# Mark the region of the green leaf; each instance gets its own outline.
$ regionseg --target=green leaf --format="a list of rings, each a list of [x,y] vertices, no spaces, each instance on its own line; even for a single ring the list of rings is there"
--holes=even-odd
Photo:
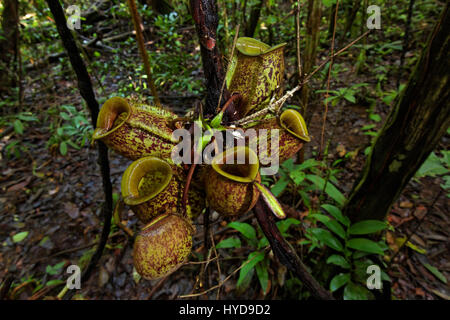
[[[28,236],[29,232],[27,231],[22,231],[24,232],[20,232],[12,236],[12,239],[14,243],[17,243],[22,241]]]
[[[330,283],[330,291],[333,292],[337,290],[350,281],[350,274],[348,273],[341,273],[333,277],[333,278]]]
[[[293,181],[296,185],[298,185],[305,179],[306,175],[303,171],[296,171],[298,170],[291,172],[290,171],[289,176]]]
[[[65,156],[67,154],[68,146],[67,148],[67,143],[64,141],[63,140],[60,144],[59,148],[60,150],[61,155]]]
[[[329,181],[328,181],[325,188],[325,192],[333,199],[341,205],[345,203],[346,199],[344,195]],[[308,174],[305,178],[312,182],[317,186],[319,190],[323,190],[325,185],[325,180],[319,176],[315,175]]]
[[[425,162],[422,165],[417,172],[416,171],[415,177],[433,176],[444,174],[450,171],[442,165],[441,160],[434,152],[432,152]]]
[[[239,238],[234,237],[230,237],[219,242],[216,246],[217,249],[222,248],[222,249],[227,248],[240,248],[241,246],[241,242]]]
[[[256,239],[256,232],[254,228],[250,225],[246,223],[236,221],[228,224],[228,227],[232,228],[238,231],[246,237],[246,238],[251,239]]]
[[[18,119],[22,120],[23,121],[30,122],[34,121],[38,121],[38,118],[32,115],[32,113],[29,113],[25,114],[20,114],[18,115]]]
[[[14,130],[17,134],[22,135],[24,131],[24,127],[21,121],[17,119],[16,119],[13,124]]]
[[[343,239],[346,239],[346,233],[345,231],[339,223],[335,220],[331,220],[325,223],[324,223],[328,228],[330,230],[336,234]]]
[[[71,120],[71,116],[68,114],[64,112],[62,112],[61,111],[60,116],[63,120],[69,121]]]
[[[362,251],[377,254],[383,254],[383,249],[375,242],[371,240],[363,238],[352,238],[354,239],[350,239],[347,243],[347,246],[350,248]]]
[[[48,281],[46,284],[46,286],[52,286],[62,284],[66,282],[66,281],[59,279],[55,279]]]
[[[296,167],[295,171],[303,171],[310,168],[314,167],[322,165],[320,164],[322,163],[314,159],[308,159]]]
[[[331,220],[330,219],[328,216],[321,214],[311,214],[307,216],[309,217],[307,218],[312,218],[319,221],[323,223],[325,223]]]
[[[287,179],[281,178],[271,187],[271,192],[275,195],[273,196],[278,196],[282,193],[289,183],[289,182]]]
[[[369,124],[371,125],[366,125],[361,128],[362,131],[369,130],[370,130],[376,127],[376,125],[374,124]]]
[[[256,264],[255,268],[261,287],[264,295],[268,294],[267,293],[268,284],[269,280],[267,264],[263,261],[259,262],[261,263]]]
[[[321,228],[311,228],[310,231],[317,239],[321,241],[329,247],[336,250],[341,252],[343,251],[343,247],[340,241],[333,236],[329,231]]]
[[[350,234],[355,234],[357,235],[374,233],[387,228],[387,224],[385,222],[377,220],[364,220],[366,221],[361,221],[354,224],[350,226],[349,231]]]
[[[382,120],[380,115],[376,114],[371,114],[370,113],[369,118],[372,120],[376,122],[380,122]]]
[[[427,263],[423,263],[424,266],[437,278],[444,283],[447,284],[447,280],[445,276],[435,267]]]
[[[55,275],[59,274],[62,268],[65,264],[65,261],[63,261],[53,266],[47,265],[46,269],[46,273],[48,273],[50,275]]]
[[[279,221],[276,223],[278,228],[282,234],[286,233],[286,232],[291,225],[299,225],[301,222],[299,220],[292,218],[288,218],[288,219],[280,221]]]
[[[327,211],[328,213],[345,226],[348,227],[350,224],[350,220],[347,218],[349,217],[344,216],[339,208],[333,205],[327,204],[323,204],[321,207]]]
[[[341,267],[346,269],[350,269],[351,266],[350,265],[346,259],[343,256],[334,254],[327,259],[326,263],[329,264],[333,264]]]
[[[344,98],[348,101],[352,103],[356,103],[356,98],[354,97],[355,96],[349,93],[348,93],[344,95]]]
[[[322,4],[323,3],[325,7],[331,7],[331,5],[336,4],[336,0],[322,0]]]
[[[237,284],[238,288],[240,286],[248,272],[255,267],[256,264],[264,259],[264,253],[260,252],[253,252],[249,254],[248,259],[242,264],[245,265],[241,268]]]
[[[260,192],[263,199],[272,212],[277,218],[282,219],[286,218],[286,215],[283,210],[280,203],[278,201],[275,196],[271,193],[269,189],[260,183],[255,181],[254,184]]]
[[[351,282],[349,283],[348,283],[344,290],[344,300],[368,300],[372,298],[373,297],[371,293],[367,289],[360,285]]]
[[[261,249],[266,247],[270,244],[269,243],[268,239],[264,236],[259,240],[258,245],[258,249]],[[281,220],[280,222],[282,222]]]
[[[223,116],[224,113],[222,112],[218,113],[211,121],[211,127],[214,128],[219,128],[219,127],[221,124]]]

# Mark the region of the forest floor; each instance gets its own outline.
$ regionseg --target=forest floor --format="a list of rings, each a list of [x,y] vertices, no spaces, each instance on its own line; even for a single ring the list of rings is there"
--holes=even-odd
[[[21,139],[31,145],[30,150],[19,159],[10,159],[3,155],[0,172],[0,280],[12,276],[16,285],[10,294],[11,299],[41,299],[45,296],[55,296],[62,288],[62,281],[69,276],[65,271],[70,264],[84,266],[95,249],[102,226],[100,211],[103,196],[95,146],[86,146],[79,150],[69,148],[67,156],[62,156],[55,150],[49,150],[45,144],[51,134],[45,122],[30,125]],[[450,289],[425,266],[430,265],[440,270],[450,280],[450,229],[449,200],[440,187],[441,178],[425,178],[410,181],[387,217],[394,229],[387,232],[386,239],[390,247],[390,256],[396,255],[387,269],[392,281],[392,297],[398,299],[450,299]],[[86,299],[174,299],[192,293],[197,285],[204,265],[188,263],[163,281],[135,281],[133,276],[132,243],[122,231],[113,226],[107,247],[94,273],[77,294]],[[327,133],[332,136],[329,155],[330,161],[342,158],[347,152],[356,151],[342,166],[339,173],[340,189],[347,196],[366,161],[363,151],[370,143],[370,137],[362,133],[361,128],[370,123],[365,106],[354,104],[330,109],[327,119]],[[70,104],[82,109],[81,98],[73,89],[77,83],[70,77],[57,79],[58,87],[49,92],[42,89],[40,82],[26,85],[24,104],[36,112],[55,105]],[[207,271],[209,282],[195,292],[204,290],[233,272],[247,255],[249,249],[242,247],[242,256],[231,256],[220,248],[220,272],[216,260],[208,264]],[[208,299],[247,299],[264,298],[258,284],[243,293],[235,292],[237,273],[221,287],[220,294],[215,290],[208,293]],[[313,140],[305,148],[306,160],[319,146],[322,122],[322,112],[319,106],[313,117],[309,130]],[[120,179],[130,161],[110,152],[111,179],[116,193],[120,193]],[[235,230],[225,228],[225,222],[212,216],[212,228],[215,244]],[[181,111],[186,104],[194,105],[195,98],[162,100],[176,111]],[[194,252],[203,253],[202,217],[196,221],[198,232],[194,240]],[[265,299],[298,298],[276,286]],[[136,218],[128,208],[122,215],[123,222],[135,229],[139,226]],[[342,63],[347,63],[348,71],[339,77],[350,83],[355,80],[351,63],[342,58]],[[290,216],[301,218],[305,213],[306,208],[288,209]],[[15,243],[12,235],[28,230],[28,236],[22,241]],[[7,134],[0,139],[0,148],[4,147],[13,134]],[[114,83],[105,82],[104,86],[109,93],[114,91]],[[378,112],[385,120],[387,109],[378,105]],[[247,223],[257,224],[252,215],[246,215]],[[409,241],[408,245],[400,245],[406,236]],[[42,93],[31,95],[32,91]],[[279,273],[284,269],[279,265]],[[47,286],[39,287],[44,282]]]

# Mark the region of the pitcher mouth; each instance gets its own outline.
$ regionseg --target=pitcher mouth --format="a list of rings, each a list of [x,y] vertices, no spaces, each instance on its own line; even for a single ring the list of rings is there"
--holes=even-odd
[[[229,179],[237,182],[248,183],[253,182],[258,174],[259,168],[259,162],[257,154],[252,150],[250,148],[241,146],[242,147],[235,147],[224,151],[213,158],[212,162],[212,166],[215,171],[221,175]],[[244,163],[239,163],[242,159]]]
[[[173,175],[171,166],[165,161],[156,157],[148,156],[135,161],[126,169],[123,175],[121,183],[121,190],[124,201],[127,205],[137,205],[150,200],[166,189],[171,180]]]
[[[258,56],[275,50],[285,46],[286,42],[272,47],[256,39],[248,37],[239,37],[236,43],[236,47],[238,51],[245,55],[250,56]]]
[[[280,119],[280,124],[282,128],[283,128],[296,137],[304,141],[308,142],[311,140],[309,136],[305,121],[304,120],[300,113],[292,109],[288,109],[281,114]]]
[[[131,115],[132,110],[126,99],[119,97],[114,97],[109,99],[105,102],[100,110],[97,120],[96,127],[93,134],[93,139],[100,139],[105,137],[115,131],[119,128],[128,120]]]

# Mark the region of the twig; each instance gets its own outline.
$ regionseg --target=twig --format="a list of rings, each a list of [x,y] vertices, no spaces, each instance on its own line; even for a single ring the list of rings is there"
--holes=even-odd
[[[299,77],[299,81],[301,82],[303,77],[302,72],[301,56],[300,43],[300,0],[297,1],[296,20],[296,30],[297,50],[297,65]]]
[[[115,209],[114,207],[113,217],[114,223],[122,230],[132,239],[135,237],[134,232],[126,226],[122,224],[120,217],[120,212],[122,211],[123,207],[123,200],[119,199],[116,204]]]
[[[229,63],[227,67],[227,71],[228,73],[228,69],[231,63],[232,58],[234,53],[235,47],[239,33],[240,24],[239,26],[239,23],[236,27],[235,35],[233,40],[232,49],[229,58]],[[218,102],[217,109],[218,110],[220,109],[222,96],[223,95],[223,91],[225,87],[226,83],[226,81],[223,81]]]
[[[218,275],[218,282],[220,282],[221,276],[221,270],[219,260],[219,255],[216,248],[214,238],[212,232],[210,232],[210,236],[213,250],[214,250],[217,265]],[[219,287],[216,296],[216,300],[219,300],[220,294],[220,289]]]
[[[144,39],[141,27],[141,20],[134,0],[127,0],[130,10],[132,17],[133,22],[136,33],[136,37],[138,44],[139,50],[141,54],[142,60],[143,58],[144,67],[147,77],[147,81],[152,93],[156,106],[160,107],[161,105],[154,82],[153,81],[149,60],[148,54],[144,44]]]
[[[204,219],[203,231],[204,235],[203,243],[204,247],[204,256],[208,256],[207,257],[206,261],[208,261],[206,264],[202,265],[200,276],[199,278],[204,285],[209,286],[209,278],[206,271],[209,264],[210,259],[212,251],[210,249],[210,244],[208,240],[209,227],[210,209],[211,208],[207,207],[203,217]]]
[[[322,152],[326,123],[327,116],[328,110],[328,101],[330,85],[331,75],[332,66],[334,61],[333,57],[334,51],[335,40],[336,28],[337,19],[339,4],[339,0],[337,0],[336,4],[334,20],[333,33],[331,45],[331,55],[327,79],[327,86],[325,98],[325,111],[323,117],[323,121],[321,134],[321,138],[319,150],[319,159],[320,159]]]
[[[245,262],[240,266],[236,269],[222,281],[218,284],[202,292],[193,294],[184,295],[177,297],[180,298],[186,298],[195,297],[203,295],[220,287],[226,282],[235,274],[240,270],[258,256],[255,255],[254,257],[250,259]]]
[[[168,279],[170,275],[167,275],[167,276],[163,278],[154,286],[150,292],[148,298],[147,296],[147,300],[150,300],[153,296],[162,286],[167,280]]]
[[[215,257],[204,261],[194,261],[186,262],[185,265],[197,265],[208,264],[213,261],[218,260],[218,256]]]
[[[2,286],[0,290],[0,300],[2,300],[6,299],[7,295],[12,284],[14,279],[12,275],[10,274],[8,275],[7,275],[2,284]]]
[[[61,39],[69,57],[72,66],[77,76],[79,92],[85,101],[90,111],[92,124],[96,125],[99,110],[99,106],[96,100],[91,81],[85,65],[81,57],[73,36],[67,26],[65,15],[60,3],[58,0],[46,0],[52,13]],[[84,281],[88,279],[100,258],[102,254],[106,244],[110,230],[112,214],[112,185],[110,179],[110,170],[108,156],[108,149],[104,143],[98,141],[97,145],[98,149],[98,162],[100,166],[105,201],[102,208],[102,213],[104,221],[99,244],[96,251],[92,257],[87,268],[82,275],[81,280]]]
[[[281,234],[275,222],[274,218],[267,208],[265,201],[260,198],[257,202],[253,210],[260,226],[262,230],[269,242],[274,254],[278,257],[279,261],[291,271],[296,274],[299,279],[303,282],[315,298],[323,300],[335,300],[329,291],[328,291],[319,284],[308,271],[301,260],[296,253],[294,249]]]
[[[305,78],[302,82],[295,87],[289,91],[282,97],[279,100],[270,102],[269,106],[249,116],[239,120],[233,122],[232,124],[239,125],[243,125],[247,124],[264,115],[270,112],[278,112],[278,111],[286,101],[288,99],[292,97],[294,93],[303,87],[312,77],[315,74],[325,66],[330,60],[330,59],[334,58],[346,50],[371,32],[371,30],[369,30],[354,40],[343,48],[338,51],[332,56],[329,57],[317,67],[309,74]]]

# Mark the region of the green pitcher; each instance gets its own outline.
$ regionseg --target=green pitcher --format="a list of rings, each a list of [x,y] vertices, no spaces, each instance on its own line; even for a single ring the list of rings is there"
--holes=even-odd
[[[242,95],[243,99],[241,100],[238,112],[240,118],[259,110],[268,105],[272,97],[280,98],[283,93],[284,55],[284,48],[286,43],[280,44],[272,47],[258,40],[247,37],[239,37],[236,43],[236,49],[227,71],[226,78],[227,87],[231,94],[238,93]]]
[[[172,135],[173,129],[169,126],[177,116],[173,113],[164,109],[140,103],[132,102],[120,97],[113,97],[105,102],[100,110],[93,136],[93,140],[101,140],[110,148],[116,152],[130,159],[135,160],[145,156],[155,156],[163,158],[170,158],[172,149],[178,141],[174,141]]]

